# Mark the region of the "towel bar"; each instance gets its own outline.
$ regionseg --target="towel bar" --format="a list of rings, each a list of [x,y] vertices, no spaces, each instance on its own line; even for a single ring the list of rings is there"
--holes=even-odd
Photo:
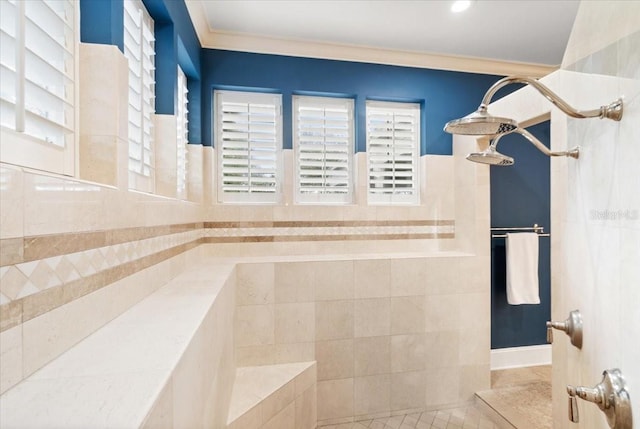
[[[544,233],[544,227],[537,224],[535,224],[531,227],[493,227],[489,229],[492,231],[532,231],[537,233],[541,237],[550,237],[550,233]],[[502,234],[492,234],[490,238],[506,238],[506,233]]]

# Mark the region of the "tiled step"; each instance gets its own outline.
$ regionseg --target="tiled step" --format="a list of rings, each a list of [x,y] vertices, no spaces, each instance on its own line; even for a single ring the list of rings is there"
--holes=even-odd
[[[316,362],[305,362],[237,368],[227,422],[229,429],[258,429],[262,428],[277,429],[289,428],[302,429],[315,429],[317,419],[316,396]]]
[[[528,383],[506,386],[476,393],[476,403],[480,409],[492,418],[496,424],[505,429],[529,429],[533,427],[540,429],[551,429],[552,425],[551,418],[551,388],[550,383],[543,381],[535,381]]]

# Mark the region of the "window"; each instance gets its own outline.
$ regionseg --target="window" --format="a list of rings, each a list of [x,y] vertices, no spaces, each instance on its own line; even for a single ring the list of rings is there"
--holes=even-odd
[[[0,119],[2,130],[1,161],[69,175],[74,174],[76,98],[75,90],[77,34],[75,2],[65,0],[55,1],[34,1],[0,0],[0,68]]]
[[[366,109],[367,123],[368,196],[369,204],[419,204],[419,191],[418,170],[420,127],[420,104],[387,102],[367,101]]]
[[[187,155],[188,133],[188,119],[187,78],[182,70],[178,65],[177,74],[178,78],[177,87],[177,107],[176,111],[177,121],[177,197],[185,199],[187,196]]]
[[[353,100],[336,98],[293,96],[293,134],[295,153],[296,177],[295,187],[297,203],[351,203],[353,194],[352,163],[352,154],[354,150],[354,137]]]
[[[154,137],[153,116],[155,112],[155,81],[154,64],[155,58],[153,21],[140,0],[124,0],[124,50],[129,66],[129,122],[128,127],[129,149],[129,187],[140,190],[151,191],[153,184],[152,180],[153,168],[153,143]]]
[[[273,94],[221,91],[214,91],[215,107],[215,144],[218,156],[218,197],[221,202],[275,203],[279,201],[281,192],[280,172],[282,137],[281,95]]]

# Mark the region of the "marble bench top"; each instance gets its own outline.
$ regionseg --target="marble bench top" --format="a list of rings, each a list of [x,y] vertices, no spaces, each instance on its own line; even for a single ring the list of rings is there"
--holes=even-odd
[[[233,264],[212,264],[208,263],[180,275],[32,375],[0,397],[0,427],[5,428],[137,428],[142,424],[204,318],[233,269]]]

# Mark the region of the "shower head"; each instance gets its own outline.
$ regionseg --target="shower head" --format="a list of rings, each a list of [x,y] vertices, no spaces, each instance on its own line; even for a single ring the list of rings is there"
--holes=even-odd
[[[444,131],[452,134],[469,135],[483,135],[491,137],[507,134],[519,128],[518,122],[512,119],[494,116],[488,113],[487,108],[494,94],[501,88],[510,84],[517,83],[530,85],[567,115],[574,118],[605,118],[617,121],[621,120],[623,113],[623,100],[619,98],[610,103],[591,110],[576,110],[548,88],[537,80],[532,78],[519,76],[510,76],[499,80],[487,90],[478,109],[474,112],[462,118],[450,121],[445,124]]]
[[[468,135],[481,135],[494,136],[509,133],[516,129],[518,125],[517,121],[509,118],[499,117],[494,116],[488,113],[486,106],[481,105],[476,111],[462,118],[448,121],[443,130],[451,134]]]
[[[466,159],[474,162],[491,165],[504,166],[514,165],[514,160],[513,158],[500,153],[495,149],[496,139],[488,148],[481,152],[471,153],[467,155]]]
[[[481,152],[473,153],[470,154],[465,158],[471,161],[491,165],[506,166],[513,165],[515,162],[513,158],[500,153],[496,149],[498,143],[501,137],[505,135],[504,133],[495,137],[488,148]],[[525,129],[519,128],[515,128],[512,132],[522,135],[539,150],[544,154],[550,157],[563,156],[570,157],[575,159],[579,158],[579,148],[576,147],[568,151],[552,152],[539,140]]]

